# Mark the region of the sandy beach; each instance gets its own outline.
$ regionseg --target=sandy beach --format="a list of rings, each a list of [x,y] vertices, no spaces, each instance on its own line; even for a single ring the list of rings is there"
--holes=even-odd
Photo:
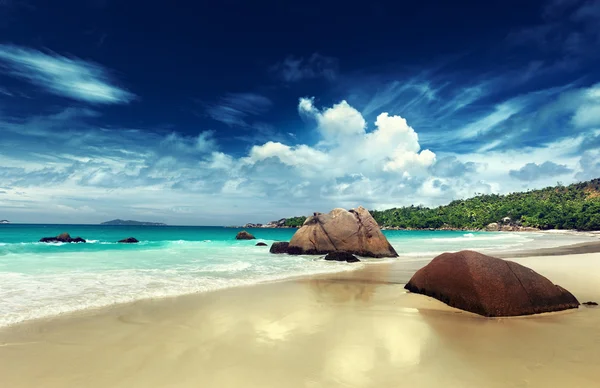
[[[144,301],[28,322],[0,330],[0,386],[7,387],[349,387],[597,387],[599,383],[597,368],[600,362],[600,307],[585,307],[565,312],[514,318],[488,319],[451,308],[432,298],[407,292],[402,288],[414,272],[430,260],[403,259],[390,264],[367,264],[357,271],[309,277],[172,298]],[[589,252],[592,248],[559,248],[556,255],[530,255],[514,259],[568,289],[582,302],[600,300],[600,253],[572,253],[581,250]]]

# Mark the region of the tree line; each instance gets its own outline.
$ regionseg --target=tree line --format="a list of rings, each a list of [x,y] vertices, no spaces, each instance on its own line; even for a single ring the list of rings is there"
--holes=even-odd
[[[404,229],[464,229],[475,230],[485,228],[488,224],[501,221],[508,216],[513,223],[527,227],[533,227],[545,230],[556,229],[600,230],[600,178],[566,186],[560,184],[542,189],[501,195],[496,194],[479,195],[469,199],[453,201],[447,205],[431,208],[420,206],[412,206],[396,208],[381,211],[373,210],[371,214],[381,227],[388,227]],[[285,225],[291,227],[301,227],[307,217],[294,217],[286,220]]]

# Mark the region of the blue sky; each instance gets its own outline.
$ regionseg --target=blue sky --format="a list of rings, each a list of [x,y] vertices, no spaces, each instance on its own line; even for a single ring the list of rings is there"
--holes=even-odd
[[[97,0],[59,2],[61,6],[40,1],[0,0],[0,217],[19,222],[94,223],[118,217],[181,224],[226,225],[267,221],[284,217],[359,205],[375,209],[414,204],[437,205],[479,193],[506,193],[600,177],[600,0],[498,1],[345,2],[340,1],[291,3],[278,1],[164,2]]]

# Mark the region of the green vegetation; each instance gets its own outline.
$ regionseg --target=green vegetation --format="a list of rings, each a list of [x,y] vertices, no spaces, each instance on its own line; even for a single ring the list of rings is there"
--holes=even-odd
[[[382,227],[393,227],[409,229],[433,229],[446,228],[469,229],[481,229],[491,223],[500,222],[504,217],[508,217],[518,225],[543,229],[561,229],[600,230],[600,179],[564,186],[560,184],[539,190],[503,195],[482,195],[465,200],[456,200],[447,205],[434,208],[414,206],[370,212]]]
[[[298,228],[302,226],[307,217],[302,216],[300,217],[294,217],[286,219],[284,225],[287,227],[298,227]]]

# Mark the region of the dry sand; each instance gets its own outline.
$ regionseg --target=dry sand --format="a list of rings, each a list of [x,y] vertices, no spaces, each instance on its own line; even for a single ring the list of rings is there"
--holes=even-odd
[[[26,323],[0,330],[0,387],[417,387],[600,387],[600,308],[586,308],[558,313],[516,318],[488,319],[454,309],[428,297],[406,293],[402,286],[427,260],[402,260],[392,264],[373,264],[355,272],[313,277],[167,299],[146,301]],[[600,253],[520,258],[514,260],[532,268],[573,292],[581,302],[592,300],[600,302]]]

